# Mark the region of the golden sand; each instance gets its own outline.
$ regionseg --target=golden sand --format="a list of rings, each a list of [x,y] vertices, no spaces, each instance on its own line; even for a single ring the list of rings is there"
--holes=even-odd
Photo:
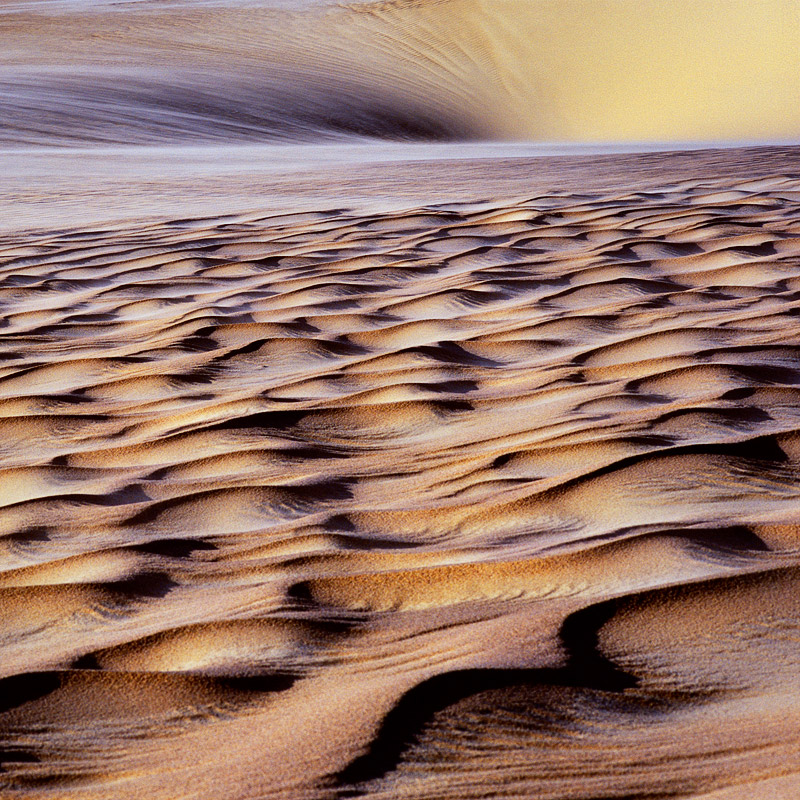
[[[795,141],[800,129],[800,8],[795,0],[396,0],[345,4],[315,0],[175,0],[117,3],[100,0],[17,0],[7,9],[0,3],[0,82],[0,145],[38,144],[159,143],[174,141],[291,141],[359,135],[393,139],[410,138],[593,142]]]
[[[315,0],[174,0],[132,3],[7,0],[0,11],[0,798],[27,800],[797,800],[800,786],[800,148],[782,144],[800,137],[800,5],[794,0],[405,0],[344,5]]]
[[[800,790],[798,603],[800,528],[797,316],[800,303],[797,151],[784,150],[608,157],[582,169],[586,190],[570,189],[570,159],[515,162],[552,187],[525,198],[443,202],[390,210],[249,214],[6,234],[0,243],[3,360],[0,374],[2,715],[2,784],[12,798],[407,798],[792,797]],[[747,165],[760,164],[760,178],[744,178]]]

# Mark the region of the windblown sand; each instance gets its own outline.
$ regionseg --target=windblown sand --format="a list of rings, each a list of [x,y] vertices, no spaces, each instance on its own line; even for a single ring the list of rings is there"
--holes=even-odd
[[[732,167],[676,179],[684,156],[662,157],[659,175],[641,181],[636,166],[657,163],[651,155],[621,159],[625,177],[580,181],[585,167],[517,161],[512,192],[458,189],[465,202],[422,202],[403,208],[253,212],[5,233],[0,241],[0,460],[0,669],[0,784],[6,797],[68,800],[327,798],[594,800],[601,798],[796,798],[800,792],[800,183],[796,150],[771,151],[770,171],[755,151],[731,152]]]

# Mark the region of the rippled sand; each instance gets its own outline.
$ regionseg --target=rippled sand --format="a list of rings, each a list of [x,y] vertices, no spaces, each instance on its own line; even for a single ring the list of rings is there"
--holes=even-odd
[[[800,182],[797,149],[603,157],[591,168],[579,160],[517,159],[515,171],[551,186],[526,197],[481,196],[480,171],[492,175],[493,160],[473,163],[473,191],[461,200],[387,209],[260,212],[8,233],[0,241],[3,322],[0,382],[2,692],[0,785],[19,798],[668,798],[795,797],[800,790],[800,525],[800,342],[795,321],[800,310]],[[424,187],[425,168],[405,166]]]
[[[0,1],[0,766],[2,800],[667,800],[797,800],[800,779],[800,146],[731,147],[735,142],[796,140],[800,133],[800,10],[795,0],[403,0],[342,6],[314,0],[182,0],[129,3]]]

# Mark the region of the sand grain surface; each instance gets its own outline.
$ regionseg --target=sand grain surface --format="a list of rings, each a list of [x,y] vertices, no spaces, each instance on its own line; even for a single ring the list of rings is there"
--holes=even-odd
[[[786,149],[785,170],[753,179],[707,176],[633,188],[551,189],[523,199],[482,198],[371,212],[341,209],[270,214],[246,213],[4,235],[0,243],[3,325],[0,373],[2,750],[4,792],[18,798],[542,798],[793,797],[799,791],[800,549],[798,310],[800,306],[800,183]]]
[[[800,788],[800,214],[800,6],[795,0],[406,0],[346,4],[315,0],[0,0],[0,797],[15,800],[797,800]]]

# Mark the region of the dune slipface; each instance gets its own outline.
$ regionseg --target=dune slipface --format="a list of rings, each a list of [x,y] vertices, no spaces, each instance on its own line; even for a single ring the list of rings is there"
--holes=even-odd
[[[24,800],[336,800],[347,798],[442,800],[723,800],[800,797],[800,149],[790,146],[545,156],[542,149],[483,139],[606,141],[798,136],[795,3],[640,2],[427,2],[329,6],[312,3],[7,4],[0,11],[0,199],[0,796]]]
[[[73,0],[19,0],[0,14],[4,46],[0,56],[0,145],[37,144],[160,143],[171,141],[294,141],[362,135],[394,139],[500,139],[612,142],[792,139],[800,129],[800,52],[800,11],[795,0],[395,0],[342,4],[313,0],[181,0],[119,3]]]

